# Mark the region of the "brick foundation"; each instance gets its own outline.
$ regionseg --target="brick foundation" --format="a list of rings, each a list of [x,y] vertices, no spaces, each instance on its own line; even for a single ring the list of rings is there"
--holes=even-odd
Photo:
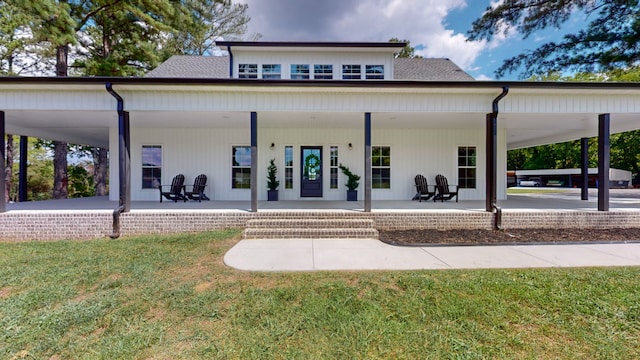
[[[229,228],[245,228],[249,219],[307,218],[314,219],[322,218],[329,219],[352,218],[373,220],[377,230],[430,229],[493,229],[494,214],[480,211],[414,211],[408,210],[364,212],[341,210],[313,211],[262,211],[255,213],[240,211],[212,211],[182,211],[178,212],[154,211],[138,211],[122,214],[120,220],[120,236],[128,236],[142,234],[163,234],[206,231]],[[43,211],[11,212],[0,213],[0,240],[10,241],[107,238],[113,233],[112,211]],[[557,229],[576,228],[640,228],[640,211],[613,211],[609,212],[587,211],[562,211],[558,210],[528,211],[504,210],[502,217],[502,225],[505,229],[528,228],[553,228]]]

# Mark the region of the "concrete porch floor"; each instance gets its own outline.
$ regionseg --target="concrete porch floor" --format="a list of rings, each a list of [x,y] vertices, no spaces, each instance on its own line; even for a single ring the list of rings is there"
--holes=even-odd
[[[530,193],[513,195],[509,195],[507,200],[498,201],[498,206],[505,210],[530,210],[537,211],[547,209],[551,210],[580,211],[597,211],[598,202],[596,189],[589,189],[589,200],[580,200],[580,189],[564,189],[560,192],[547,193],[540,189],[531,189]],[[57,200],[34,201],[7,204],[7,212],[66,210],[112,210],[118,207],[118,201],[109,201],[107,197],[93,197],[88,198]],[[132,201],[131,210],[136,211],[155,210],[153,211],[212,210],[249,211],[252,207],[250,201],[219,201],[215,200],[199,202],[194,201],[182,202],[162,201]],[[373,200],[372,205],[372,211],[412,210],[437,211],[447,210],[456,211],[485,211],[485,201],[448,201],[444,202],[400,200],[393,201]],[[343,210],[364,211],[364,201],[349,202],[345,201],[301,200],[297,201],[258,201],[258,211],[277,210]],[[625,210],[636,211],[640,210],[640,189],[610,189],[610,210],[620,211]]]

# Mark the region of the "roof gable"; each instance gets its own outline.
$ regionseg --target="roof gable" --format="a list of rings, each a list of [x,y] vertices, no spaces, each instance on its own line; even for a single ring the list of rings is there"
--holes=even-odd
[[[229,78],[229,56],[200,56],[174,55],[156,68],[145,75],[145,77],[166,78]]]
[[[230,61],[228,56],[196,56],[176,55],[161,64],[155,69],[145,75],[145,77],[166,78],[230,78],[229,71]],[[475,79],[465,72],[449,59],[421,58],[395,58],[394,63],[394,80],[442,81],[471,81]]]
[[[471,81],[475,79],[465,72],[448,58],[396,58],[394,61],[394,80],[412,80],[435,81]]]

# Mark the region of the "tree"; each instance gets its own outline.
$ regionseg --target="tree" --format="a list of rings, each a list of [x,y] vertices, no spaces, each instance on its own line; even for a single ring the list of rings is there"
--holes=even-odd
[[[5,12],[5,2],[1,1],[3,16],[0,20],[0,32],[4,20],[14,19],[7,27],[7,33],[14,34],[19,24],[24,24],[25,31],[38,46],[30,49],[25,48],[25,52],[37,52],[56,59],[56,76],[66,76],[71,68],[75,74],[90,76],[139,76],[158,65],[160,61],[176,53],[199,53],[208,51],[218,36],[241,36],[246,30],[246,24],[249,20],[246,14],[247,5],[235,5],[227,0],[41,0],[34,2],[12,2],[12,13]],[[68,143],[54,143],[55,173],[54,193],[56,198],[65,198],[68,183],[66,157]],[[90,149],[94,156],[94,180],[97,196],[106,194],[107,149]],[[2,40],[10,39],[5,33],[1,33]]]
[[[93,177],[90,176],[89,172],[86,168],[88,164],[76,164],[69,166],[68,170],[69,176],[69,197],[74,198],[95,196],[95,188],[93,182]]]
[[[201,55],[212,55],[212,51],[215,46],[215,41],[221,38],[229,39],[240,38],[246,33],[248,23],[251,19],[245,14],[248,8],[248,4],[234,4],[229,0],[192,0],[188,2],[191,12],[191,24],[183,31],[171,33],[166,45],[167,57],[176,54]],[[254,38],[260,36],[254,34]]]
[[[587,23],[585,29],[573,34],[565,35],[560,42],[548,42],[533,50],[528,50],[506,60],[495,74],[499,78],[508,73],[523,69],[520,77],[527,78],[533,75],[546,73],[550,71],[564,71],[569,70],[587,72],[598,72],[620,68],[628,68],[636,65],[640,58],[640,6],[638,0],[504,0],[493,7],[489,7],[483,15],[473,23],[472,28],[468,33],[468,41],[490,40],[497,34],[506,34],[515,29],[526,39],[537,31],[547,28],[559,28],[574,15],[584,17]]]
[[[0,16],[0,74],[7,75],[15,75],[14,68],[14,63],[16,60],[16,55],[24,52],[29,40],[25,33],[28,20],[26,15],[20,12],[18,8],[12,4],[4,1],[0,1],[0,8],[2,8],[2,16]]]
[[[67,76],[69,67],[69,46],[78,44],[78,38],[93,40],[95,52],[78,53],[75,58],[79,60],[77,65],[83,66],[85,70],[84,75],[133,76],[140,75],[157,64],[159,60],[158,50],[161,31],[169,32],[174,30],[169,24],[184,24],[188,27],[187,21],[181,21],[188,13],[183,2],[179,3],[169,0],[100,0],[87,1],[67,0],[42,0],[35,2],[21,2],[15,5],[16,12],[9,15],[19,20],[23,16],[29,19],[27,26],[34,40],[52,56],[55,52],[56,76]],[[53,145],[54,153],[54,198],[66,198],[68,181],[67,143],[55,141]],[[102,172],[96,175],[96,182],[100,196],[106,188],[106,164],[98,164],[95,168]],[[97,161],[106,161],[106,149],[97,149]],[[91,38],[91,34],[98,34],[98,37]]]
[[[422,58],[422,56],[418,55],[415,54],[415,48],[410,46],[410,41],[406,40],[400,40],[397,38],[392,38],[388,41],[392,43],[404,42],[407,44],[406,45],[399,53],[395,54],[395,58]]]

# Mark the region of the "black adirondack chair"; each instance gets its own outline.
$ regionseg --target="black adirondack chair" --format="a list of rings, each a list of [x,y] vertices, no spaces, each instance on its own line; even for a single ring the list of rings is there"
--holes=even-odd
[[[436,185],[437,195],[433,198],[434,202],[437,200],[441,200],[441,202],[452,199],[454,197],[456,198],[456,202],[458,202],[458,195],[459,185],[449,185],[446,177],[440,174],[436,175]]]
[[[187,197],[183,195],[184,185],[183,186],[185,177],[181,174],[177,174],[173,179],[171,185],[159,185],[158,188],[160,192],[160,202],[162,202],[164,197],[175,202],[179,200],[187,201]],[[168,191],[163,191],[163,189],[167,189],[168,187]]]
[[[189,199],[196,200],[200,202],[203,200],[211,200],[204,193],[206,185],[207,179],[207,175],[201,174],[195,178],[194,183],[191,187],[191,191],[185,191],[184,195]]]
[[[429,186],[426,179],[423,175],[419,174],[414,177],[416,189],[416,194],[412,200],[418,199],[420,203],[423,199],[428,200],[436,194],[436,190],[434,186],[433,191],[429,190]]]

